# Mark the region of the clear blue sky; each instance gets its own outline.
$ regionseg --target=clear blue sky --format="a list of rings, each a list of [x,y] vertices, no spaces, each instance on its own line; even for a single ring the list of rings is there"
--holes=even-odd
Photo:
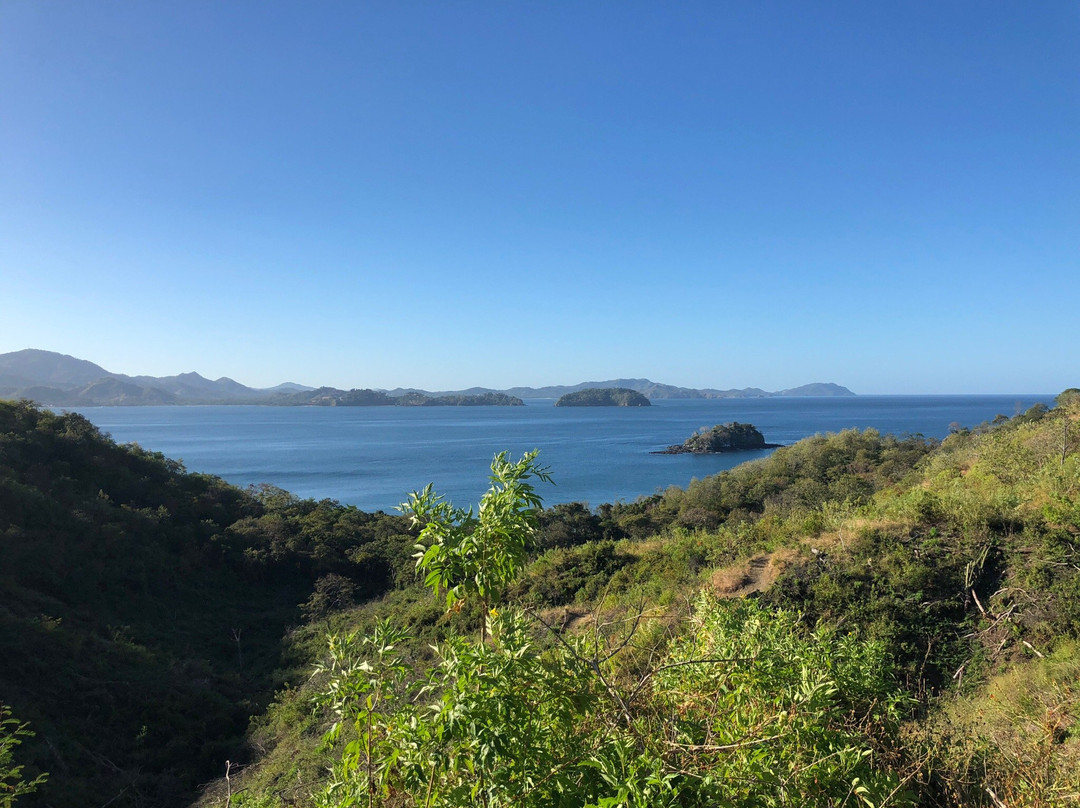
[[[862,393],[1053,392],[1080,383],[1080,5],[1074,2],[485,2],[276,2],[272,0],[0,0],[0,353],[32,347],[74,354],[119,373],[164,375],[193,370],[261,387],[287,381],[348,387],[506,387],[637,376],[685,386],[779,388],[830,380]]]

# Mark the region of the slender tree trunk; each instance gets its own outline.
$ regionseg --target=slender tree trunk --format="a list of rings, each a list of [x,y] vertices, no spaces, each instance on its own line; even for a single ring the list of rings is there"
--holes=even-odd
[[[489,614],[489,601],[487,596],[485,595],[482,601],[481,630],[481,645],[485,644],[487,640],[487,622]]]

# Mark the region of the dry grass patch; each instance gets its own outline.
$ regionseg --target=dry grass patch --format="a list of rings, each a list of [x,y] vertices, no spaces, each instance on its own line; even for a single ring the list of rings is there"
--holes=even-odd
[[[661,550],[665,547],[667,541],[662,538],[656,538],[644,540],[625,540],[619,541],[617,547],[619,551],[629,556],[640,558],[650,552]]]
[[[779,576],[798,556],[798,551],[793,549],[785,549],[769,554],[759,554],[742,563],[715,570],[710,577],[709,587],[717,596],[727,598],[738,598],[745,597],[753,593],[768,590]]]
[[[740,564],[715,570],[710,577],[710,586],[717,595],[724,597],[730,597],[750,581],[749,575],[745,565]]]
[[[905,532],[910,530],[914,524],[913,520],[882,516],[873,517],[855,517],[847,521],[842,529],[846,535],[855,536],[875,531],[885,533]]]

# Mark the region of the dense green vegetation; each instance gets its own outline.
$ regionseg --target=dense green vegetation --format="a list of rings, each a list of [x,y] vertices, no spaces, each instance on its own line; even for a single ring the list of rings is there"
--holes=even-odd
[[[1066,391],[1052,410],[1040,407],[935,441],[853,430],[807,439],[753,463],[630,504],[538,508],[546,477],[535,456],[496,458],[491,488],[476,511],[454,507],[428,489],[411,497],[401,518],[296,498],[275,489],[242,492],[133,447],[117,447],[77,416],[55,416],[24,405],[2,405],[0,428],[0,694],[37,734],[12,750],[22,783],[50,772],[50,778],[18,805],[180,805],[194,798],[194,786],[227,772],[198,801],[204,806],[787,805],[1051,806],[1076,804],[1080,780],[1080,392]]]
[[[627,388],[589,388],[565,394],[556,401],[555,406],[560,407],[583,406],[609,406],[632,407],[650,406],[651,402],[643,394]]]
[[[401,571],[413,541],[404,518],[364,513],[327,502],[300,501],[277,490],[243,491],[210,477],[185,473],[178,463],[134,447],[117,447],[80,415],[52,415],[24,403],[0,402],[0,697],[37,733],[17,750],[29,777],[52,773],[40,795],[49,805],[183,805],[197,785],[220,771],[228,757],[236,760],[249,716],[262,710],[277,688],[303,674],[309,653],[281,645],[284,632],[306,613],[319,618],[326,609],[381,594],[412,571]]]
[[[683,444],[674,445],[659,453],[670,454],[694,453],[699,454],[770,448],[777,448],[778,444],[768,444],[759,430],[752,425],[734,422],[703,428],[685,440]]]

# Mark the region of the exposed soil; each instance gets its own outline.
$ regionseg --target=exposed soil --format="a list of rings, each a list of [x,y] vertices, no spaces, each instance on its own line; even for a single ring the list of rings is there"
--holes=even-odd
[[[781,559],[775,554],[756,555],[744,564],[720,569],[713,573],[710,582],[715,593],[721,597],[734,598],[742,598],[769,588],[786,565],[786,559]]]

